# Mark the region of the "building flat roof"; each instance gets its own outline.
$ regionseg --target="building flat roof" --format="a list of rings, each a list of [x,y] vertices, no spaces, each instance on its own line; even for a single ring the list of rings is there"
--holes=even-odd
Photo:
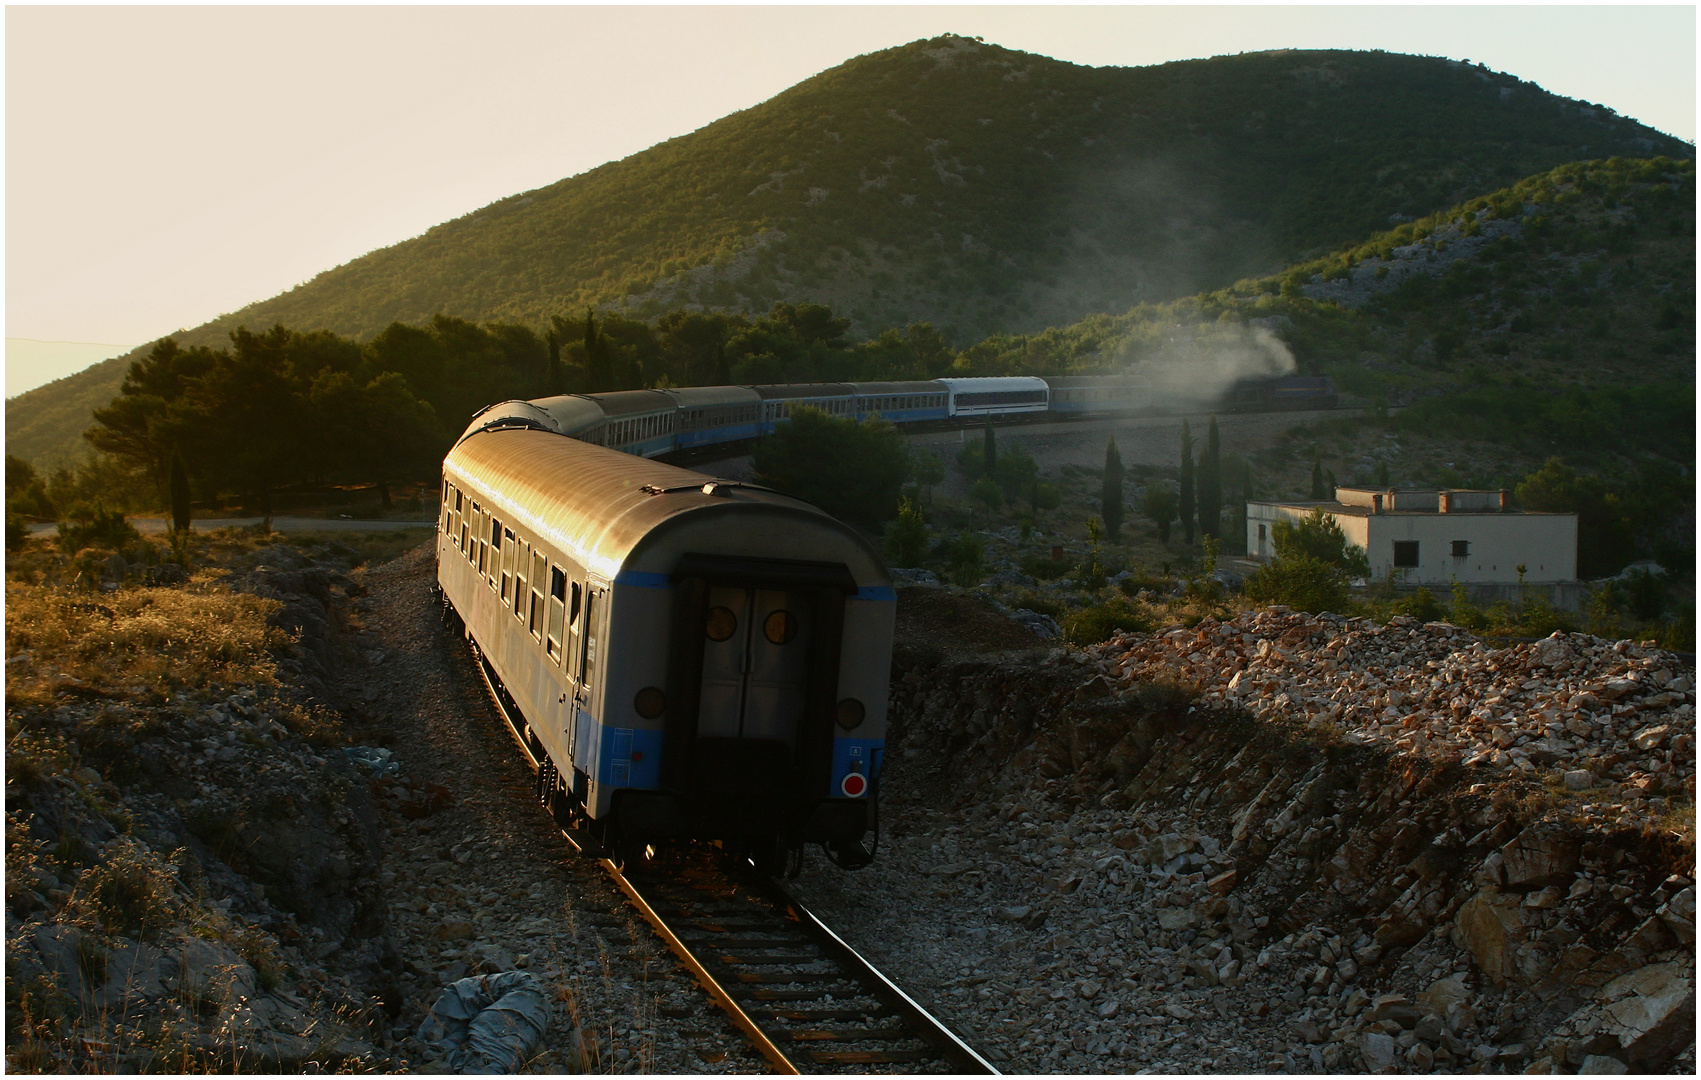
[[[1370,517],[1423,516],[1451,517],[1468,516],[1576,516],[1570,512],[1551,512],[1516,510],[1454,510],[1443,513],[1437,510],[1410,510],[1384,509],[1379,512],[1369,506],[1351,505],[1332,500],[1266,500],[1248,499],[1247,505],[1273,506],[1308,511],[1318,508],[1329,514]]]

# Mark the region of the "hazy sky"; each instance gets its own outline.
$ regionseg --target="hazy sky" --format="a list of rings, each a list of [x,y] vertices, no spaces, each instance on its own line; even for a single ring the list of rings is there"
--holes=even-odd
[[[290,288],[319,272],[488,203],[631,154],[763,100],[850,57],[949,31],[1086,65],[1137,65],[1269,48],[1375,48],[1482,62],[1561,94],[1596,102],[1688,141],[1695,139],[1695,10],[1693,6],[1343,7],[232,7],[41,7],[6,9],[6,229],[7,397],[126,349]],[[61,351],[15,339],[98,344]]]

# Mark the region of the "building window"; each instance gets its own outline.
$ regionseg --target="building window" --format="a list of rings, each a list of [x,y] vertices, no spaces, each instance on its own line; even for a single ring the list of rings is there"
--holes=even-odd
[[[1454,540],[1451,546],[1451,553],[1453,557],[1458,558],[1468,557],[1470,544],[1468,540]]]
[[[1397,568],[1414,568],[1419,566],[1419,541],[1394,541],[1393,565]]]

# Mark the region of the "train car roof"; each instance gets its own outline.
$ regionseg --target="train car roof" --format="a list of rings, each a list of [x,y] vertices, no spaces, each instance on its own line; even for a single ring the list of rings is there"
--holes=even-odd
[[[658,391],[677,401],[681,407],[700,407],[727,404],[753,403],[761,400],[760,395],[751,388],[743,386],[711,386],[699,387],[664,388]]]
[[[856,382],[848,384],[857,396],[932,393],[944,392],[947,388],[943,382],[936,380],[919,381]]]
[[[966,392],[995,392],[1015,390],[1048,389],[1046,382],[1042,378],[1020,376],[1018,377],[994,377],[942,378],[937,381],[948,387],[953,393]]]
[[[668,410],[674,407],[674,401],[667,395],[655,390],[627,390],[593,394],[579,395],[585,399],[593,402],[601,408],[605,416],[613,417]]]
[[[477,432],[505,428],[531,428],[564,434],[557,417],[533,402],[510,400],[487,406],[475,413],[459,438],[464,439]]]
[[[794,541],[800,527],[846,564],[857,586],[890,586],[880,557],[855,530],[810,504],[764,488],[733,482],[537,430],[512,429],[476,433],[455,446],[445,460],[445,468],[480,489],[499,492],[512,513],[533,535],[544,537],[594,572],[612,581],[635,563],[653,563],[662,558],[669,534],[700,535],[698,527],[733,518],[721,539],[738,549],[730,553],[755,558],[796,558]],[[672,568],[651,566],[643,572],[667,574]]]
[[[527,405],[541,409],[553,419],[560,434],[572,435],[594,427],[606,418],[598,403],[578,395],[558,395],[514,404]]]
[[[756,385],[748,387],[764,399],[786,399],[840,397],[851,396],[853,392],[851,384],[845,383],[806,383],[804,384],[776,384]]]

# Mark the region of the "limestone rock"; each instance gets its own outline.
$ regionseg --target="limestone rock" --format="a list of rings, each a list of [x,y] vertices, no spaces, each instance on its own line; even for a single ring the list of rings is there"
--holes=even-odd
[[[1390,1072],[1394,1070],[1398,1052],[1398,1048],[1393,1038],[1385,1033],[1373,1032],[1364,1035],[1360,1044],[1360,1052],[1363,1057],[1366,1071],[1373,1073]]]

